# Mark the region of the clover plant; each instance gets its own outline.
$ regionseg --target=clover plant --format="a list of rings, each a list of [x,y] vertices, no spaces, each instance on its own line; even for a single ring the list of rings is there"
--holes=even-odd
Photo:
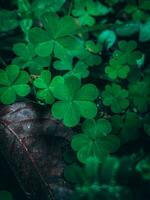
[[[6,105],[12,104],[19,101],[33,102],[42,106],[47,105],[50,113],[53,118],[59,121],[66,127],[71,130],[68,148],[71,154],[63,156],[67,165],[64,171],[64,177],[68,184],[72,184],[73,191],[73,195],[67,198],[73,200],[81,200],[85,199],[94,200],[102,199],[111,200],[120,200],[129,199],[140,200],[145,194],[145,181],[149,181],[149,150],[148,145],[150,133],[150,63],[149,59],[150,51],[150,0],[133,0],[129,1],[121,0],[50,0],[15,0],[7,2],[6,0],[6,4],[0,6],[0,103]],[[136,196],[134,184],[139,180],[141,188]],[[0,196],[7,195],[7,191],[1,191]]]

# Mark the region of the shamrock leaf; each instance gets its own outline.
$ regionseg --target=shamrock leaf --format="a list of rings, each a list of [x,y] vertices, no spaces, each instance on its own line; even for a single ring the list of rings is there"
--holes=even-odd
[[[138,81],[133,83],[129,85],[129,90],[130,98],[134,105],[140,112],[144,112],[147,111],[149,103],[150,93],[149,88],[150,86],[148,81],[144,81],[145,80],[141,81]]]
[[[60,76],[56,76],[53,80],[51,84],[52,90],[52,92],[55,98],[59,100],[60,101],[55,102],[52,107],[52,113],[55,118],[61,120],[63,120],[63,122],[66,126],[71,127],[75,126],[79,123],[80,119],[80,117],[84,117],[85,118],[90,119],[96,116],[97,112],[97,108],[95,103],[93,102],[98,96],[98,90],[95,85],[91,84],[86,84],[81,87],[81,82],[77,77],[73,76],[62,77]]]
[[[127,76],[130,70],[129,66],[127,65],[122,64],[121,60],[117,59],[119,60],[115,59],[111,59],[108,66],[106,66],[105,71],[105,72],[108,76],[110,78],[113,80],[117,79],[118,78],[125,79]]]
[[[103,162],[109,153],[115,152],[119,147],[119,140],[116,136],[108,134],[111,132],[111,125],[107,120],[103,119],[98,119],[96,122],[94,119],[90,119],[83,122],[82,129],[83,133],[75,135],[74,136],[71,143],[73,150],[77,151],[77,156],[80,162],[86,163],[89,157],[95,157],[99,162]]]
[[[84,0],[86,1],[79,0],[75,0],[74,9],[72,11],[73,16],[78,17],[81,25],[86,25],[91,26],[95,24],[95,20],[93,16],[103,16],[107,14],[112,10],[110,9],[101,3],[97,1],[94,2],[93,0]]]
[[[37,74],[41,72],[43,68],[49,66],[50,62],[50,57],[46,57],[44,58],[36,55],[34,46],[31,44],[18,43],[14,45],[13,50],[14,52],[18,57],[14,59],[12,63],[21,67],[22,68],[29,68],[29,71],[33,74]]]
[[[137,47],[137,43],[134,41],[120,41],[118,45],[119,46],[119,50],[117,50],[113,53],[113,57],[117,59],[121,59],[123,64],[134,65],[136,65],[137,60],[138,60],[142,57],[142,53],[139,51],[135,51],[135,50]]]
[[[111,108],[112,112],[116,113],[120,113],[120,112],[128,107],[129,103],[128,98],[127,100],[128,95],[128,91],[124,89],[122,89],[120,85],[116,84],[111,84],[113,85],[106,85],[105,90],[105,92],[104,90],[102,94],[103,100],[103,104],[106,106],[111,106]]]
[[[3,200],[13,200],[12,195],[7,191],[0,191],[0,199]]]
[[[47,13],[43,15],[41,20],[45,29],[45,30],[36,27],[31,29],[29,33],[29,39],[32,43],[36,45],[35,52],[36,50],[37,55],[42,56],[40,57],[45,57],[50,56],[54,51],[54,53],[57,58],[57,54],[61,54],[59,53],[63,51],[62,50],[67,54],[71,54],[71,50],[79,50],[82,45],[82,44],[79,39],[78,39],[72,35],[77,34],[78,26],[73,17],[69,16],[65,16],[61,18],[59,18],[57,14],[53,13]]]
[[[27,72],[23,71],[20,71],[19,67],[14,65],[11,65],[7,67],[5,71],[1,69],[0,72],[0,101],[4,104],[10,104],[15,102],[16,100],[16,96],[24,97],[24,96],[28,95],[30,91],[30,87],[27,84],[29,80],[29,76]]]
[[[51,84],[50,86],[51,80],[51,73],[49,71],[45,70],[43,70],[39,77],[36,79],[35,79],[33,83],[34,85],[38,90],[36,94],[38,99],[39,99],[46,102],[48,104],[52,104],[54,102],[54,98],[51,91]]]

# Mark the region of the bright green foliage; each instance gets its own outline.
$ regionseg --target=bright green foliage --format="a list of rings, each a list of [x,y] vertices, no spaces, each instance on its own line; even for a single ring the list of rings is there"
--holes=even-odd
[[[149,149],[150,123],[150,41],[150,0],[144,0],[41,0],[2,0],[0,11],[0,104],[11,104],[19,101],[32,102],[48,107],[53,117],[69,129],[70,137],[69,144],[62,149],[66,164],[70,165],[65,170],[64,175],[60,181],[64,178],[73,185],[64,184],[63,189],[59,183],[59,177],[52,177],[59,191],[55,199],[74,200],[127,200],[140,200],[144,197],[148,199],[149,189]],[[121,144],[119,151],[115,152]],[[57,172],[63,167],[59,166]],[[136,184],[136,194],[134,189]]]
[[[55,98],[60,100],[53,104],[52,108],[52,112],[53,116],[57,119],[62,120],[65,125],[71,127],[75,126],[79,123],[80,119],[80,117],[84,117],[85,118],[90,119],[96,116],[97,112],[97,108],[95,103],[93,101],[97,98],[98,94],[98,90],[95,85],[91,84],[86,84],[81,87],[81,82],[77,77],[73,76],[68,76],[64,78],[60,76],[56,76],[53,80],[51,84],[52,90],[52,92]]]
[[[119,113],[128,107],[129,103],[128,98],[127,100],[128,95],[128,91],[124,89],[122,89],[120,85],[116,84],[111,84],[113,85],[107,85],[105,88],[105,92],[104,90],[102,94],[103,100],[103,104],[106,106],[110,106],[112,111],[112,112],[117,113]]]
[[[3,200],[13,200],[12,196],[9,192],[5,191],[0,191],[0,199]]]
[[[19,67],[14,65],[11,65],[7,67],[6,70],[0,70],[0,101],[4,104],[10,104],[15,102],[17,96],[23,97],[29,94],[30,90],[30,88],[28,84],[27,84],[29,80],[29,76],[27,72],[23,71],[20,71]]]
[[[36,28],[32,28],[29,33],[29,38],[31,42],[32,43],[36,45],[35,51],[39,56],[44,57],[50,56],[53,52],[54,51],[55,56],[59,56],[63,47],[64,52],[69,53],[69,51],[79,49],[81,45],[79,39],[75,38],[72,34],[76,33],[78,29],[78,26],[73,17],[69,16],[65,16],[61,18],[60,18],[54,13],[47,13],[43,15],[42,20],[45,30],[42,29],[37,27]]]
[[[150,93],[150,85],[148,81],[139,81],[135,82],[133,84],[129,85],[129,91],[130,97],[134,105],[140,112],[144,112],[147,111],[149,103]]]
[[[117,59],[121,59],[122,63],[125,64],[131,65],[135,65],[137,60],[138,60],[142,57],[142,53],[139,51],[134,50],[137,48],[137,43],[134,41],[120,41],[118,45],[119,46],[119,50],[116,50],[113,55],[113,57]]]
[[[95,20],[93,16],[103,16],[107,14],[111,11],[111,9],[107,7],[98,1],[88,0],[83,0],[85,1],[79,0],[73,0],[75,1],[74,5],[74,9],[72,11],[73,16],[78,17],[81,25],[86,25],[91,26],[95,24]]]
[[[122,60],[120,59],[121,60],[117,59],[119,60],[115,59],[111,59],[108,66],[106,66],[105,71],[106,75],[107,74],[110,79],[114,80],[118,78],[125,79],[127,76],[130,70],[129,66],[127,65],[122,64]]]
[[[19,43],[14,45],[13,50],[18,57],[14,59],[12,63],[17,65],[21,67],[19,68],[29,68],[29,71],[34,74],[40,73],[43,69],[43,68],[48,66],[50,63],[50,57],[43,58],[43,57],[36,56],[35,49],[33,45],[29,43],[30,44]]]
[[[52,93],[51,90],[51,84],[50,86],[51,80],[51,74],[48,70],[46,71],[47,70],[43,71],[42,72],[39,77],[34,80],[34,83],[33,83],[36,88],[38,88],[38,90],[36,94],[37,98],[43,101],[45,101],[45,103],[50,104],[52,104],[54,102],[54,98]]]
[[[71,145],[74,150],[77,151],[77,156],[80,161],[84,163],[86,163],[87,159],[90,157],[96,157],[101,163],[106,158],[108,154],[114,152],[118,149],[119,145],[119,141],[117,137],[113,135],[109,135],[109,134],[111,131],[111,124],[105,119],[98,119],[97,121],[93,120],[87,120],[83,122],[82,129],[83,133],[75,135],[72,140],[72,141]]]

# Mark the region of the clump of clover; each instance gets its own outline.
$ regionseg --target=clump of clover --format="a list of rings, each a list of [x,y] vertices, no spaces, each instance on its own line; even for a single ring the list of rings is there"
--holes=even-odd
[[[23,97],[27,96],[30,92],[30,88],[28,84],[29,80],[29,75],[26,71],[20,70],[21,69],[17,66],[15,65],[11,65],[5,68],[7,69],[4,70],[0,69],[0,101],[4,104],[11,104],[15,102],[17,97]]]
[[[71,1],[59,0],[42,0],[25,1],[13,1],[13,7],[16,2],[19,10],[15,11],[0,10],[0,37],[7,35],[7,31],[15,32],[15,28],[21,29],[23,34],[17,36],[13,45],[12,44],[13,38],[11,38],[5,48],[11,49],[16,57],[5,62],[0,56],[0,61],[3,65],[0,71],[0,103],[7,104],[11,104],[19,100],[24,100],[31,97],[33,100],[42,105],[48,104],[50,112],[55,119],[59,120],[67,127],[72,129],[73,133],[70,151],[75,155],[72,163],[65,169],[64,174],[65,179],[74,184],[77,192],[69,199],[99,199],[98,193],[106,194],[107,199],[112,199],[112,193],[116,194],[114,199],[121,198],[120,193],[121,187],[117,186],[114,178],[119,167],[122,168],[126,165],[120,163],[121,158],[114,157],[110,154],[118,150],[120,144],[125,144],[139,137],[141,130],[149,136],[150,132],[149,97],[150,99],[150,73],[148,60],[147,56],[149,52],[144,46],[150,39],[149,28],[150,30],[150,20],[149,16],[150,4],[147,0],[130,2],[115,0],[107,0],[103,1],[93,0],[75,0]],[[149,157],[136,164],[136,170],[144,180],[149,180]],[[144,53],[138,49],[137,42],[131,39],[137,36]],[[121,4],[125,7],[114,17],[112,17]],[[0,45],[3,46],[3,40]],[[108,193],[111,193],[110,198]]]
[[[73,150],[77,151],[77,154],[78,160],[84,163],[88,160],[89,157],[95,157],[100,163],[104,161],[109,154],[110,153],[115,152],[119,147],[119,138],[118,140],[117,136],[113,135],[110,134],[112,128],[110,123],[108,120],[104,119],[99,119],[96,121],[93,119],[89,120],[86,120],[82,125],[82,133],[74,135],[74,136],[71,143]]]
[[[75,126],[80,122],[80,118],[83,117],[89,119],[91,119],[96,116],[97,112],[97,108],[95,102],[94,104],[94,100],[98,97],[99,92],[96,86],[92,84],[86,84],[82,86],[81,85],[81,80],[79,79],[75,76],[64,76],[66,77],[59,76],[55,76],[51,82],[51,73],[48,71],[43,71],[40,76],[36,79],[34,80],[34,84],[35,86],[38,90],[36,94],[38,99],[43,100],[47,103],[49,103],[49,104],[53,103],[51,111],[52,111],[52,114],[56,119],[63,120],[63,122],[66,126],[71,127]],[[54,97],[58,101],[54,102]]]
[[[18,56],[14,59],[13,59],[12,63],[19,66],[19,67],[24,69],[28,68],[31,74],[37,74],[41,72],[44,68],[45,67],[49,65],[51,60],[49,56],[47,57],[41,57],[37,55],[36,56],[35,47],[30,43],[27,44],[23,43],[18,43],[14,45],[13,49],[14,53]]]
[[[121,112],[129,106],[128,93],[129,92],[125,89],[122,89],[120,85],[114,83],[111,85],[107,85],[106,84],[105,89],[102,93],[102,97],[103,103],[105,106],[110,106],[112,111],[112,112],[116,113],[120,113]]]
[[[108,64],[105,68],[105,72],[108,76],[110,79],[114,80],[118,78],[122,79],[126,79],[130,71],[130,67],[131,68],[135,65],[137,65],[138,60],[141,59],[142,55],[143,54],[139,51],[134,50],[137,48],[137,43],[134,41],[120,41],[118,44],[119,50],[115,50],[112,56],[112,57],[109,62],[109,66]]]
[[[110,12],[111,10],[111,9],[104,5],[100,2],[99,1],[87,0],[83,1],[77,0],[75,0],[74,5],[74,7],[72,11],[73,16],[78,17],[79,21],[81,25],[86,25],[91,26],[95,24],[95,20],[94,16],[104,16]]]

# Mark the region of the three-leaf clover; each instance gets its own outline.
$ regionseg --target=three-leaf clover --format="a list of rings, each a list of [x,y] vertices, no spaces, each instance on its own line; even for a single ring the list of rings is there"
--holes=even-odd
[[[127,100],[128,95],[128,91],[124,89],[122,89],[120,85],[116,84],[111,84],[113,85],[106,85],[105,89],[102,94],[103,100],[103,104],[106,106],[111,106],[111,108],[112,112],[116,113],[120,113],[120,112],[128,107],[129,103],[128,98]]]
[[[125,79],[127,76],[130,70],[129,66],[127,65],[123,65],[121,61],[122,60],[116,59],[111,59],[108,66],[106,66],[105,71],[105,72],[108,76],[110,78],[113,80],[118,78]]]
[[[45,29],[44,31],[42,28],[35,27],[30,30],[29,35],[29,39],[32,43],[36,45],[35,51],[37,55],[42,56],[40,57],[45,57],[49,56],[54,52],[56,57],[60,55],[63,49],[64,52],[71,54],[72,49],[73,50],[78,50],[82,46],[82,42],[74,36],[77,32],[79,27],[73,17],[69,16],[65,16],[60,18],[57,14],[49,12],[50,13],[45,13],[42,17],[41,21]]]
[[[119,46],[119,50],[117,50],[113,53],[113,57],[117,59],[120,59],[123,64],[134,65],[138,64],[137,63],[137,59],[138,60],[142,57],[142,53],[139,51],[134,50],[137,48],[137,44],[136,42],[131,40],[132,41],[120,41],[118,45]]]
[[[56,76],[52,81],[51,86],[52,88],[52,92],[55,98],[59,100],[54,103],[52,107],[52,113],[55,118],[61,120],[63,120],[63,122],[66,126],[71,127],[75,126],[79,123],[80,119],[80,117],[84,117],[85,118],[90,119],[95,117],[97,113],[97,109],[96,105],[93,101],[97,98],[99,93],[97,88],[96,86],[92,84],[88,84],[84,85],[81,87],[81,80],[74,76],[65,76],[67,77]]]
[[[0,69],[0,101],[4,104],[10,104],[15,102],[17,96],[22,97],[23,97],[29,94],[30,90],[30,88],[28,84],[27,84],[29,80],[29,76],[28,73],[22,70],[17,66],[13,65],[9,65],[5,70]]]
[[[51,73],[47,70],[43,70],[39,77],[36,79],[35,79],[33,83],[36,88],[38,88],[38,90],[36,94],[37,98],[41,100],[46,102],[48,104],[52,104],[54,102],[54,98],[52,93],[51,90]]]
[[[109,135],[109,134],[111,131],[111,126],[110,122],[105,119],[98,119],[96,122],[94,119],[90,119],[83,122],[82,129],[83,133],[74,135],[74,136],[72,139],[71,145],[73,149],[73,150],[77,151],[77,156],[80,162],[86,163],[89,157],[95,157],[100,162],[104,161],[108,154],[114,152],[118,149],[119,145],[119,139],[114,135]]]
[[[13,50],[14,52],[18,57],[14,59],[12,63],[21,67],[22,68],[29,68],[29,70],[32,74],[36,74],[41,72],[43,68],[49,66],[50,62],[50,57],[46,57],[44,58],[36,55],[34,46],[33,45],[29,43],[29,44],[22,43],[18,43],[14,45]]]
[[[95,16],[103,16],[107,14],[112,10],[110,9],[101,3],[97,1],[89,0],[83,0],[85,1],[79,0],[75,0],[74,9],[72,11],[73,16],[78,17],[81,25],[86,25],[90,26],[94,25],[95,21],[94,15]]]

